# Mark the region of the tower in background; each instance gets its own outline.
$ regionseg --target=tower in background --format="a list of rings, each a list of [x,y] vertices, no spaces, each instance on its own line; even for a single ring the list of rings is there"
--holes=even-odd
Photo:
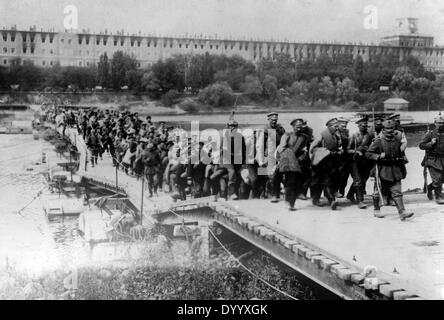
[[[423,35],[419,33],[419,18],[407,17],[405,18],[400,18],[396,20],[396,25],[394,35],[388,36],[381,39],[380,44],[388,46],[411,47],[434,47],[434,37],[427,35]]]

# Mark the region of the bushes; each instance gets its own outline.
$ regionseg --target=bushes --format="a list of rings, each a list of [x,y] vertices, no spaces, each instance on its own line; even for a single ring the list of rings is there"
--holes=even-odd
[[[181,109],[186,112],[195,113],[199,111],[200,109],[200,104],[194,100],[190,98],[187,98],[178,105],[180,109]]]
[[[234,96],[231,88],[227,82],[217,82],[209,86],[199,92],[198,98],[200,102],[207,104],[213,107],[222,107],[232,105],[234,102]]]
[[[161,97],[161,101],[164,106],[169,107],[170,107],[177,103],[180,96],[179,92],[176,90],[171,90],[169,91]]]

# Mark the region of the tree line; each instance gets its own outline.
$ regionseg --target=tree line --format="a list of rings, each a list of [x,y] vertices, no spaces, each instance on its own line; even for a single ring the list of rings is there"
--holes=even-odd
[[[47,88],[58,90],[87,90],[98,86],[114,90],[129,90],[145,93],[169,106],[179,103],[184,96],[196,97],[188,108],[193,109],[198,108],[197,102],[216,108],[231,105],[240,93],[244,103],[259,103],[278,106],[286,105],[300,105],[313,108],[327,106],[333,104],[353,107],[360,106],[368,107],[381,105],[383,100],[393,93],[408,100],[414,108],[421,109],[441,103],[444,98],[441,94],[444,82],[441,77],[425,70],[417,58],[411,56],[401,61],[391,56],[376,56],[370,61],[364,61],[360,55],[355,59],[349,55],[343,55],[333,58],[323,54],[313,61],[307,60],[300,62],[294,61],[289,54],[282,53],[275,55],[274,59],[266,58],[255,64],[239,56],[211,55],[207,53],[199,55],[177,55],[167,59],[158,61],[147,68],[140,68],[136,58],[119,51],[110,58],[104,53],[97,64],[89,67],[62,67],[57,64],[50,68],[35,66],[31,62],[16,60],[8,67],[0,67],[0,87],[4,89],[18,84],[21,90],[43,90]],[[379,92],[382,86],[388,88],[390,93]]]

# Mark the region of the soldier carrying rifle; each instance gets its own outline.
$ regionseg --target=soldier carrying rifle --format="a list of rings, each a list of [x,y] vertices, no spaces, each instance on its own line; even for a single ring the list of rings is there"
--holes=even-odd
[[[375,216],[379,218],[385,218],[380,209],[380,196],[387,197],[391,197],[394,201],[398,210],[401,222],[413,216],[413,212],[407,212],[404,206],[403,199],[401,182],[406,176],[405,158],[403,155],[404,147],[402,138],[395,129],[395,122],[392,120],[386,120],[384,123],[384,128],[382,132],[369,147],[366,156],[370,159],[376,161],[375,172],[375,190],[373,197]]]
[[[420,149],[426,151],[426,155],[424,161],[424,166],[428,169],[433,182],[427,186],[429,198],[434,199],[432,194],[434,190],[436,204],[444,205],[444,198],[442,194],[442,187],[444,176],[444,116],[438,116],[435,120],[435,129],[427,133],[419,145]]]

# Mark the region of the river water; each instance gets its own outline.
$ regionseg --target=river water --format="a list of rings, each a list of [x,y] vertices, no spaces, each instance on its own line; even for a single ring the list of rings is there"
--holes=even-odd
[[[47,147],[43,141],[34,141],[32,135],[1,135],[0,140],[0,242],[0,267],[9,264],[20,270],[38,273],[71,264],[75,260],[81,256],[85,256],[85,249],[78,233],[77,224],[77,219],[67,219],[53,223],[48,223],[43,213],[43,199],[37,195],[41,192],[45,192],[47,185],[46,180],[42,173],[45,171],[46,166],[41,164],[42,152]]]

